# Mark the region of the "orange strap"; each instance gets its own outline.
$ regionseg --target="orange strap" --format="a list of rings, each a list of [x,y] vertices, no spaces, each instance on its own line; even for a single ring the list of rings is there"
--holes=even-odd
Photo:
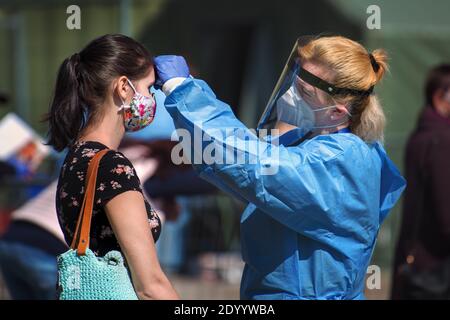
[[[88,168],[85,186],[85,193],[76,228],[72,243],[70,247],[72,249],[77,249],[78,255],[84,255],[89,246],[91,221],[95,192],[98,169],[101,158],[109,151],[109,149],[105,149],[98,152],[90,161]]]

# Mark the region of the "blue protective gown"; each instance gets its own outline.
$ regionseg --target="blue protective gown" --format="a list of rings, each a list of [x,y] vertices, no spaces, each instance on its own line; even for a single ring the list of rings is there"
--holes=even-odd
[[[368,144],[352,133],[340,133],[317,136],[298,145],[289,147],[264,142],[251,132],[237,119],[228,105],[218,100],[205,82],[194,79],[187,79],[166,98],[165,104],[177,127],[186,129],[193,136],[201,131],[210,141],[203,142],[195,148],[191,142],[190,151],[185,144],[184,150],[201,177],[236,197],[249,203],[241,218],[241,238],[242,254],[245,264],[241,284],[241,299],[364,299],[365,276],[373,251],[381,223],[399,198],[405,186],[405,181],[387,155],[380,143]],[[249,160],[238,163],[207,163],[194,158],[207,149],[210,142],[227,149],[226,154],[243,155]],[[243,137],[228,128],[247,133]]]

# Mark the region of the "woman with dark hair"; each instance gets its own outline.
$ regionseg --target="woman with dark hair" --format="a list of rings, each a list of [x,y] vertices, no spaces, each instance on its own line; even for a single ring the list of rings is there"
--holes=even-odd
[[[64,60],[59,70],[53,99],[47,119],[49,123],[49,143],[59,152],[68,147],[68,152],[61,169],[57,188],[56,207],[59,221],[67,243],[72,242],[85,191],[85,181],[89,161],[102,149],[111,149],[100,161],[96,184],[89,247],[96,255],[101,256],[112,250],[117,250],[123,253],[131,276],[134,288],[139,299],[177,299],[178,295],[163,272],[158,261],[155,245],[161,230],[160,219],[143,195],[139,179],[131,162],[120,152],[116,151],[126,131],[136,131],[149,125],[154,118],[156,103],[149,91],[155,80],[152,57],[146,48],[134,40],[123,35],[105,35],[92,41],[81,51]]]

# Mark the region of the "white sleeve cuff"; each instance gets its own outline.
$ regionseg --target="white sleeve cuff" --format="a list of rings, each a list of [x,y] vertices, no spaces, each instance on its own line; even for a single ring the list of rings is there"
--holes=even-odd
[[[186,78],[184,77],[175,77],[165,82],[162,87],[162,90],[167,97],[176,87],[178,87]]]

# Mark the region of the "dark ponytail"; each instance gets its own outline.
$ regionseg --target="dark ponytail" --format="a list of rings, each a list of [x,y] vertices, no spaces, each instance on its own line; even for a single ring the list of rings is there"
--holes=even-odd
[[[58,151],[64,149],[70,141],[74,140],[81,128],[85,126],[84,115],[84,109],[80,102],[78,90],[79,84],[78,82],[79,54],[77,53],[65,59],[59,69],[56,82],[55,91],[49,114],[46,119],[49,123],[49,139],[48,144],[53,146]]]
[[[75,142],[83,128],[90,126],[97,121],[103,112],[100,108],[106,97],[110,83],[114,78],[124,75],[132,80],[136,80],[145,77],[152,66],[152,57],[148,50],[135,40],[123,35],[116,34],[103,36],[92,41],[81,51],[65,59],[59,69],[53,96],[49,112],[45,117],[44,121],[48,121],[49,127],[47,144],[52,146],[55,150],[60,151]]]

